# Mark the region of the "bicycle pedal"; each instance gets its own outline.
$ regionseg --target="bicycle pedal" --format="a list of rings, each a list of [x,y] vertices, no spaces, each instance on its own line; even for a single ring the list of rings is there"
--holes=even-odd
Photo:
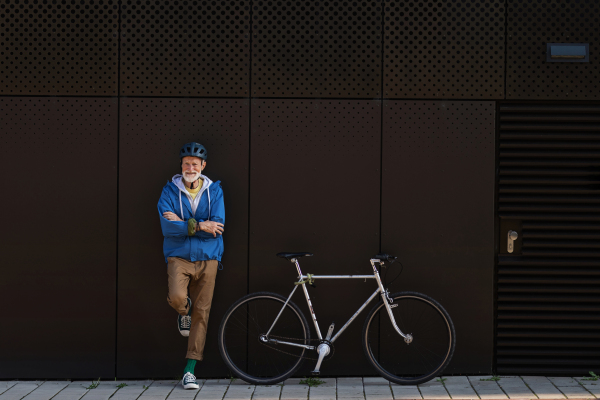
[[[320,371],[311,371],[311,374],[314,375],[320,375]]]
[[[398,306],[398,304],[392,304],[391,303],[390,308],[394,308]]]

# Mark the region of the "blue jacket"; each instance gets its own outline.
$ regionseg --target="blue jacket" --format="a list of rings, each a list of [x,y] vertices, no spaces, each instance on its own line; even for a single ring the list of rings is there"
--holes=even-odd
[[[188,228],[187,221],[193,217],[198,222],[210,220],[216,222],[225,223],[225,213],[222,188],[219,181],[213,183],[207,176],[201,175],[204,181],[201,190],[193,201],[182,182],[182,176],[178,174],[164,187],[158,205],[158,209],[161,226],[164,237],[163,250],[166,262],[168,257],[179,257],[190,261],[221,260],[224,248],[222,235],[217,234],[216,239],[212,234],[201,231],[196,232],[194,236],[188,236]],[[185,221],[170,221],[163,217],[163,213],[168,211],[173,212]]]

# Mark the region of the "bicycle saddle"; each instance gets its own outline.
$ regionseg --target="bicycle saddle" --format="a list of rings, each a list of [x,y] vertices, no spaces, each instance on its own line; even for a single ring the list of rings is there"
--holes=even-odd
[[[386,254],[378,254],[374,256],[370,259],[377,259],[390,262],[390,264],[394,262],[397,258],[397,257]]]
[[[297,258],[307,256],[313,256],[313,254],[312,253],[304,252],[294,252],[296,253],[288,252],[283,252],[281,253],[277,253],[276,255],[281,258],[286,258],[284,259],[290,260],[293,258]]]

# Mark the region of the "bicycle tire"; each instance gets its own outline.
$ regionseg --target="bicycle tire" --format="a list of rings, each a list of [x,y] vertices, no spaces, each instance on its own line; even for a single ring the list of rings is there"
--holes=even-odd
[[[423,294],[412,292],[401,292],[390,295],[396,307],[391,310],[397,324],[403,333],[413,335],[413,343],[407,344],[399,333],[395,331],[385,307],[382,301],[376,304],[367,316],[363,328],[362,339],[363,349],[368,360],[382,377],[392,382],[402,385],[417,385],[428,381],[441,374],[452,358],[455,347],[455,331],[451,318],[443,307],[435,300]]]
[[[221,356],[233,375],[249,383],[257,385],[267,385],[279,383],[291,376],[300,368],[304,359],[302,358],[308,350],[283,344],[264,343],[259,340],[260,334],[266,334],[287,299],[279,294],[267,292],[258,292],[244,296],[234,303],[225,314],[221,322],[218,333],[218,345]],[[310,344],[310,330],[306,319],[297,305],[290,301],[285,307],[277,323],[271,332],[269,337],[292,338],[294,339],[280,339],[302,344]]]

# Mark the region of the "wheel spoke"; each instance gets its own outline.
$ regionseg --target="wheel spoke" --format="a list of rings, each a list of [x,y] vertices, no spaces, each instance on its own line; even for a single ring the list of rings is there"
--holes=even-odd
[[[279,320],[270,333],[270,337],[279,338],[296,343],[307,343],[309,339],[308,323],[296,305],[291,302],[282,309],[285,303],[286,299],[279,295],[268,293],[260,293],[247,296],[236,302],[224,316],[219,333],[219,346],[225,362],[235,375],[249,382],[256,384],[270,384],[280,382],[293,374],[300,366],[305,349],[293,346],[279,345],[272,343],[263,343],[260,339],[260,335],[266,334],[273,324],[274,320],[281,311]]]
[[[425,382],[440,374],[448,363],[453,352],[454,342],[454,331],[449,316],[438,303],[426,296],[408,292],[394,295],[394,304],[398,304],[393,310],[394,319],[403,333],[413,335],[413,342],[409,344],[405,343],[403,338],[395,330],[384,306],[381,302],[370,312],[365,325],[364,342],[369,360],[383,376],[397,383],[404,384],[416,384]]]

